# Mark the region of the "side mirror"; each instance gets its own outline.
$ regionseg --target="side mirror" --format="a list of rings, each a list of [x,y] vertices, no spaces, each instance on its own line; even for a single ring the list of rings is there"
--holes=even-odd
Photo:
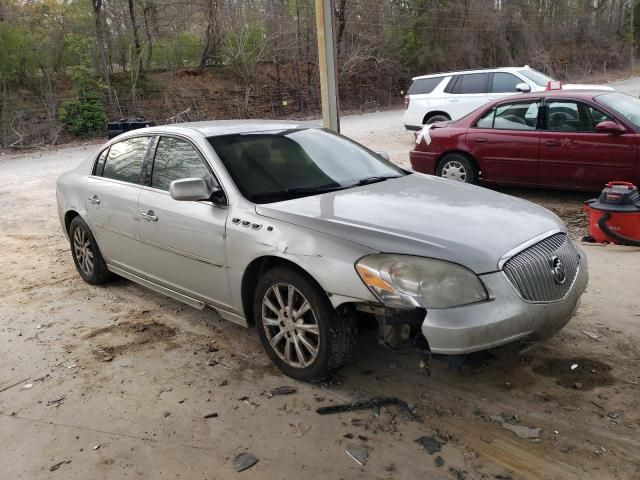
[[[192,201],[207,200],[211,199],[212,195],[221,190],[217,187],[211,188],[207,184],[203,178],[187,178],[172,181],[169,188],[170,195],[174,200],[181,201]]]
[[[390,157],[388,153],[384,151],[377,151],[376,153],[381,157],[388,161],[391,161]]]
[[[607,120],[608,121],[603,121],[596,124],[594,130],[599,133],[606,133],[614,135],[619,135],[625,132],[624,128],[615,122]]]
[[[531,86],[528,84],[523,82],[516,85],[516,91],[520,92],[521,93],[527,93],[531,92]]]

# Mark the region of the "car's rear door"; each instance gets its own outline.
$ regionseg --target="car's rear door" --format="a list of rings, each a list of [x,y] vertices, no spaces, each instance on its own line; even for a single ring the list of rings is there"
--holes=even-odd
[[[478,163],[484,180],[490,182],[514,184],[535,184],[538,176],[538,162],[540,131],[538,127],[538,116],[540,99],[523,100],[503,102],[486,111],[467,132],[466,143],[470,152]]]
[[[141,136],[117,142],[100,154],[93,171],[87,182],[87,195],[86,204],[87,218],[104,257],[110,265],[132,271],[140,269],[140,254],[139,235],[140,219],[138,213],[138,200],[141,190],[141,171],[151,137]]]
[[[631,132],[618,135],[595,131],[595,125],[601,121],[614,119],[598,108],[586,102],[569,99],[553,98],[545,101],[543,128],[540,145],[540,184],[546,186],[599,190],[610,180],[629,180],[633,178],[637,154],[635,135]]]
[[[217,205],[210,201],[176,201],[168,194],[171,181],[187,178],[202,178],[213,186],[218,184],[200,149],[189,139],[179,136],[162,136],[158,139],[153,158],[147,169],[147,178],[139,199],[139,216],[141,223],[141,238],[145,268],[145,277],[154,282],[194,298],[223,308],[228,307],[230,292],[227,270],[225,235],[228,210],[226,206]]]

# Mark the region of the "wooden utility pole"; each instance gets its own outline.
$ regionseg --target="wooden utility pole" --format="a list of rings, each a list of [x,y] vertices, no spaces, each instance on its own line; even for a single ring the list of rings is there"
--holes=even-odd
[[[337,93],[335,35],[333,18],[334,16],[334,0],[315,0],[318,49],[318,60],[320,77],[322,109],[323,121],[324,127],[339,132],[338,95]]]

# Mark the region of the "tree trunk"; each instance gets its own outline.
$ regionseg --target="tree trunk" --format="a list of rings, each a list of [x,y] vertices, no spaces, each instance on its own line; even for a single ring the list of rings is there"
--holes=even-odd
[[[341,52],[341,48],[342,40],[344,35],[346,24],[346,4],[347,0],[340,0],[339,7],[336,13],[336,19],[338,24],[338,28],[336,42],[336,47],[337,53],[339,56]]]
[[[133,0],[128,0],[129,13],[132,27],[132,31],[134,40],[134,55],[136,63],[141,63],[141,45],[139,36],[138,27],[135,16],[135,9]],[[137,65],[135,70],[141,70]],[[132,64],[132,71],[134,68]]]
[[[154,4],[146,0],[143,9],[143,19],[146,39],[147,41],[147,55],[145,69],[147,71],[151,70],[151,65],[153,49],[153,39],[151,34],[150,23],[150,18],[152,11],[155,7]]]
[[[108,62],[107,63],[107,58],[105,34],[103,19],[102,15],[103,11],[103,0],[92,0],[92,4],[94,16],[96,34],[100,75],[107,86],[108,91],[109,103],[112,101],[111,94],[111,87]]]
[[[202,71],[207,63],[215,53],[218,47],[219,42],[218,29],[218,0],[208,0],[207,9],[208,16],[207,17],[207,25],[205,35],[205,43],[201,58],[199,67]]]

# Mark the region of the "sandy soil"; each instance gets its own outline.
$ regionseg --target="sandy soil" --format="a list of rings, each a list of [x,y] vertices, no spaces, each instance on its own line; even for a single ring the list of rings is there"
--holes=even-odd
[[[420,374],[416,353],[394,354],[379,347],[371,330],[363,329],[355,360],[328,385],[307,385],[280,375],[263,352],[255,332],[220,321],[212,311],[196,311],[122,279],[102,287],[87,286],[76,273],[55,212],[55,178],[97,148],[95,144],[0,158],[0,364],[0,479],[170,478],[209,479],[250,477],[257,479],[295,478],[438,479],[640,479],[640,287],[637,282],[640,249],[586,245],[592,280],[575,319],[556,337],[520,358],[505,349],[458,367],[434,361],[430,378]],[[398,111],[344,119],[344,131],[374,148],[387,150],[399,163],[404,163],[412,137],[392,123]],[[390,394],[410,404],[413,414],[395,406],[320,417],[317,407]],[[584,195],[533,191],[511,191],[577,217]],[[539,439],[521,439],[497,422],[497,415],[510,424],[540,428]],[[260,460],[252,469],[236,474],[231,460],[248,450]],[[431,455],[414,441],[422,436],[434,436],[441,450]],[[362,467],[344,452],[351,447],[365,447],[369,456]],[[271,397],[269,391],[285,384],[298,389],[293,395]]]

